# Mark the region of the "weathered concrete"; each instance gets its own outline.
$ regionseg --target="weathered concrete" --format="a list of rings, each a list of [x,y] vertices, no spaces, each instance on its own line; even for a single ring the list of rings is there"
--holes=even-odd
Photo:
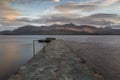
[[[88,42],[90,43],[83,42],[85,43],[73,42],[68,41],[67,44],[69,44],[69,46],[73,46],[72,47],[80,57],[84,58],[84,59],[87,63],[88,64],[92,66],[98,71],[101,73],[102,73],[103,76],[105,80],[120,80],[120,58],[119,60],[120,56],[120,51],[119,49],[120,47],[112,45],[107,44],[107,46],[104,42],[104,44],[102,43],[98,43],[94,42],[92,43]]]
[[[51,42],[45,46],[45,53],[43,53],[42,49],[41,51],[37,53],[37,55],[26,64],[20,68],[18,72],[16,74],[11,76],[9,80],[103,80],[103,77],[95,72],[91,67],[87,65],[85,61],[79,57],[76,53],[71,47],[67,45],[65,41],[61,40],[56,40]]]

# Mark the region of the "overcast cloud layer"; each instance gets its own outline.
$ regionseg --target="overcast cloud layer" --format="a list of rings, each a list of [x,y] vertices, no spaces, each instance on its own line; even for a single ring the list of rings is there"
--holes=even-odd
[[[18,28],[18,27],[26,25],[46,25],[57,24],[61,24],[72,23],[81,25],[82,24],[95,25],[100,27],[107,26],[116,25],[120,25],[120,4],[120,0],[82,0],[0,0],[0,30],[5,30]]]

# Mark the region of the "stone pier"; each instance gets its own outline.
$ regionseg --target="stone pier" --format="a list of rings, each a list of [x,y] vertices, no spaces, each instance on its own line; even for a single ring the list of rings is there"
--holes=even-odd
[[[20,68],[16,73],[17,74],[12,75],[9,79],[10,80],[103,80],[103,78],[100,74],[96,73],[96,71],[86,63],[87,62],[75,53],[77,52],[68,45],[66,41],[60,40],[55,40],[47,44],[44,48],[45,49],[40,50],[32,59]],[[44,50],[46,51],[43,51]]]

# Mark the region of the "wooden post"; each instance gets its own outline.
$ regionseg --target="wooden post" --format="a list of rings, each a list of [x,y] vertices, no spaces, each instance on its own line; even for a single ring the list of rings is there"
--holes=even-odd
[[[37,40],[33,40],[33,58],[35,55],[35,41]]]
[[[43,41],[43,53],[45,53],[45,43]]]

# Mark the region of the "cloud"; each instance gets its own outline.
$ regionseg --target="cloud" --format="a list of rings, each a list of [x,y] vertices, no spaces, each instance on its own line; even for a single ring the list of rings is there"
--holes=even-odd
[[[120,10],[120,6],[118,6],[117,9]]]
[[[17,10],[10,7],[9,6],[9,1],[11,0],[0,0],[0,10],[1,14],[0,12],[0,18],[2,18],[9,21],[13,21],[14,20],[20,15],[17,11]]]
[[[120,16],[116,14],[108,14],[100,13],[98,14],[94,14],[89,16],[85,16],[76,20],[76,23],[79,24],[83,24],[94,25],[103,26],[107,26],[115,24],[116,25],[120,24]]]
[[[91,12],[104,9],[105,8],[109,6],[111,6],[119,2],[119,0],[91,0],[87,1],[79,3],[75,3],[71,1],[67,1],[69,2],[65,4],[61,4],[55,7],[55,9],[62,13],[75,13],[79,11],[82,12]]]
[[[12,30],[22,26],[30,24],[30,23],[23,22],[19,21],[17,21],[17,19],[13,21],[8,21],[1,19],[0,22],[1,27],[0,25],[0,31],[7,30]]]
[[[97,5],[104,6],[110,6],[120,1],[118,0],[94,0],[96,1],[91,2]]]
[[[114,24],[119,25],[120,23],[120,16],[116,14],[108,14],[98,13],[100,14],[93,12],[101,10],[101,12],[103,8],[106,8],[106,6],[110,6],[118,2],[120,0],[91,0],[88,2],[75,3],[70,1],[69,2],[64,4],[60,4],[51,9],[46,13],[50,13],[48,14],[42,14],[44,15],[37,19],[32,19],[24,17],[22,18],[17,18],[21,15],[20,14],[16,9],[12,8],[9,6],[9,2],[11,2],[19,4],[31,4],[38,1],[43,2],[49,1],[54,2],[59,2],[62,0],[0,0],[0,25],[3,26],[14,26],[19,27],[25,25],[36,24],[40,25],[43,24],[47,25],[56,24],[60,24],[73,23],[81,25],[82,24],[95,25],[104,26]],[[90,16],[82,16],[81,14],[85,12],[85,13]],[[92,12],[96,14],[91,15],[88,13]],[[117,7],[118,11],[120,8],[120,7]]]
[[[19,4],[23,4],[22,3],[26,4],[29,3],[27,4],[32,3],[38,1],[44,2],[45,1],[58,2],[61,0],[34,0],[36,1],[32,0],[0,0],[0,25],[1,27],[2,25],[1,30],[7,28],[5,29],[10,29],[10,28],[14,29],[12,27],[19,27],[25,25],[32,24],[32,23],[29,19],[25,19],[25,18],[20,21],[18,21],[18,17],[21,16],[20,12],[16,9],[12,7],[10,7],[10,3],[12,3],[17,4],[15,3]],[[26,21],[21,21],[24,20]],[[27,22],[28,21],[30,22]]]
[[[50,0],[53,2],[60,2],[60,0]]]
[[[88,17],[92,19],[97,19],[111,22],[115,24],[120,24],[120,16],[116,14],[95,14]]]
[[[88,16],[82,17],[84,18],[77,19],[77,21],[76,22],[81,24],[85,24],[96,25],[107,26],[115,24],[119,24],[120,22],[120,16],[116,14],[110,14],[98,13],[100,14],[95,14]]]
[[[76,18],[80,18],[82,16],[75,14],[71,14],[73,13],[69,14],[55,14],[47,16],[46,17],[44,21],[46,22],[44,23],[50,23],[48,24],[54,23],[55,24],[59,23],[62,24],[69,23],[73,22]]]
[[[120,0],[104,0],[103,3],[103,5],[108,6],[116,3]]]
[[[95,10],[99,7],[98,6],[91,4],[80,4],[72,2],[67,2],[69,3],[59,5],[54,8],[60,12],[65,13],[77,13],[75,12],[79,10],[84,11],[88,11],[86,12]]]
[[[45,16],[41,18],[32,20],[27,18],[18,19],[18,21],[22,22],[31,23],[35,23],[48,25],[55,24],[61,24],[72,23],[81,25],[82,24],[94,25],[101,26],[116,25],[120,24],[120,16],[115,14],[102,14],[104,13],[99,14],[95,14],[88,16],[82,16],[75,14],[71,14],[73,13],[69,14],[54,14],[47,16]]]
[[[23,18],[17,18],[14,22],[8,23],[4,22],[6,21],[2,21],[0,19],[0,22],[3,24],[1,25],[8,26],[13,26],[14,28],[14,29],[21,26],[28,25],[45,25],[60,24],[73,23],[79,25],[83,25],[85,24],[90,25],[101,26],[101,27],[113,25],[120,25],[120,16],[116,14],[105,14],[103,13],[95,14],[88,16],[83,16],[76,14],[70,13],[72,14],[55,14],[47,15],[37,19]]]
[[[101,13],[97,14],[94,14],[88,17],[93,18],[120,18],[120,16],[116,14],[110,14]]]
[[[53,17],[48,20],[50,22],[51,21],[52,22],[56,21],[62,23],[71,23],[72,22],[76,24],[82,24],[97,25],[103,25],[104,26],[114,24],[120,24],[120,16],[115,14],[104,14],[100,13],[102,14],[95,14],[88,16],[77,17],[80,15],[72,16],[74,17],[70,18],[70,16],[71,16],[73,15],[69,15],[69,17],[67,17],[65,17],[65,16],[61,18],[62,15],[58,17],[56,17],[53,15],[51,16]]]
[[[20,14],[19,13],[16,9],[11,8],[9,5],[9,2],[12,0],[0,0],[0,26],[1,24],[0,29],[1,30],[9,29],[10,30],[14,28],[8,26],[17,26],[18,24],[18,26],[21,24],[15,21]]]
[[[72,22],[75,18],[79,18],[81,16],[79,15],[74,14],[70,13],[72,14],[55,14],[47,15],[41,18],[37,19],[33,19],[25,18],[17,19],[17,21],[22,22],[30,23],[34,24],[38,23],[36,24],[43,24],[47,25],[52,24],[61,23],[62,24]]]
[[[9,0],[14,3],[23,5],[30,4],[37,2],[49,2],[47,1],[54,2],[60,2],[62,0]]]

